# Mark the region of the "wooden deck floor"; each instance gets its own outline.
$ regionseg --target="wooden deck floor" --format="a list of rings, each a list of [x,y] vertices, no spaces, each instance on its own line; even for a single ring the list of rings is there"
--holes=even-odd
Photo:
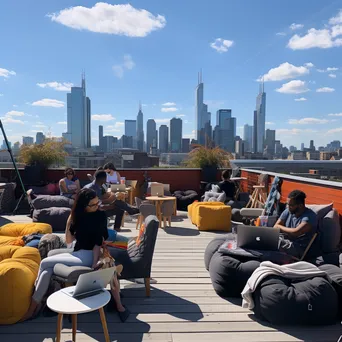
[[[138,342],[142,341],[161,342],[180,342],[195,341],[202,342],[206,341],[224,342],[243,341],[247,342],[275,341],[288,342],[298,341],[337,342],[342,332],[342,325],[337,325],[322,327],[275,327],[255,320],[251,312],[242,308],[239,300],[227,301],[218,297],[213,290],[209,276],[204,266],[203,257],[205,248],[209,241],[217,234],[206,232],[198,232],[190,223],[187,218],[177,217],[177,221],[173,222],[173,227],[165,230],[160,229],[154,255],[152,276],[155,280],[150,298],[145,298],[143,285],[124,281],[122,283],[124,297],[123,302],[131,311],[131,315],[126,323],[121,323],[115,313],[106,314],[111,341],[124,342]],[[0,326],[0,341],[9,342],[26,341],[24,342],[54,341],[56,325],[56,316],[52,317],[42,317],[31,321],[10,326]],[[97,312],[78,316],[78,341],[104,341],[100,319]],[[71,325],[65,319],[62,335],[62,341],[71,341]],[[136,236],[134,224],[126,222],[123,235]],[[28,221],[26,216],[15,216],[14,221]]]

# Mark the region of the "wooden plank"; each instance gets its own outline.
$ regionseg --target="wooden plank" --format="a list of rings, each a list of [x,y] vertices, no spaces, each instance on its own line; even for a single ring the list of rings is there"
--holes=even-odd
[[[189,278],[191,277],[183,278],[160,278],[156,279],[158,284],[211,284],[211,280],[210,277],[206,276],[208,277],[196,278],[195,277]],[[155,274],[152,275],[156,278],[157,278]]]
[[[153,269],[152,273],[154,278],[159,282],[159,278],[166,278],[170,277],[175,279],[176,280],[175,278],[210,278],[209,273],[207,272],[189,272],[186,270],[181,271],[177,272],[165,270],[163,271],[159,271],[161,270],[155,271]]]
[[[173,290],[185,290],[189,291],[198,290],[208,290],[212,289],[212,285],[210,284],[157,284],[159,283],[151,285],[152,289],[153,288],[166,291]],[[128,284],[121,287],[124,288],[137,288],[145,286],[142,284],[135,284],[131,283],[133,284]]]
[[[175,290],[167,289],[167,291],[162,291],[155,289],[154,290],[152,286],[151,292],[151,296],[152,298],[156,297],[160,297],[167,298],[174,297],[176,296],[181,298],[185,297],[189,298],[190,297],[201,297],[199,296],[205,297],[216,296],[214,289],[208,290]],[[124,289],[123,292],[125,298],[131,297],[134,298],[146,298],[145,294],[145,290],[143,286],[139,287],[141,288],[128,289]]]

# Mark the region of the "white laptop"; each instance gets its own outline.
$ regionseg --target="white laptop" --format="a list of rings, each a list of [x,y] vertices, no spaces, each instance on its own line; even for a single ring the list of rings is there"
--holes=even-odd
[[[62,291],[66,294],[76,299],[80,299],[96,295],[104,291],[107,285],[115,274],[116,268],[113,267],[104,269],[94,271],[80,275],[76,284],[76,286],[63,289]]]
[[[279,240],[280,230],[276,228],[270,227],[263,227],[239,225],[237,229],[237,247],[249,249],[260,250],[270,250],[275,251],[279,249]]]
[[[111,191],[114,192],[125,192],[126,190],[126,185],[124,184],[111,184]]]
[[[162,184],[151,184],[151,196],[155,196],[162,197],[164,196],[164,185]]]

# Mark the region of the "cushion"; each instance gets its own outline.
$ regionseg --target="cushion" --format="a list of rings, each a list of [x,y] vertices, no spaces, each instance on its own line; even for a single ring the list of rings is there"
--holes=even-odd
[[[241,298],[241,293],[247,281],[254,271],[260,265],[259,261],[248,259],[250,258],[236,257],[225,255],[218,251],[219,248],[229,235],[227,236],[216,238],[209,243],[205,252],[205,266],[209,271],[213,287],[217,294],[222,297],[234,297]]]
[[[317,216],[318,221],[321,220],[325,216],[331,211],[333,207],[333,203],[329,203],[331,204],[321,205],[306,205],[306,207],[307,207],[315,212]]]
[[[339,250],[339,243],[341,236],[341,230],[338,211],[337,213],[336,209],[335,209],[331,210],[323,217],[319,226],[320,238],[320,247],[323,253],[331,253],[335,252]]]
[[[177,209],[186,211],[188,206],[196,200],[198,199],[198,195],[196,191],[191,190],[183,191],[182,191],[179,190],[174,192],[173,196],[175,196],[177,200]]]
[[[226,194],[223,192],[221,193],[209,191],[205,193],[203,202],[210,202],[208,201],[220,202],[224,203],[226,199]]]
[[[68,283],[76,283],[78,279],[81,274],[88,273],[92,271],[92,268],[84,266],[68,266],[61,264],[56,264],[54,267],[53,272],[55,276],[59,278]]]
[[[64,235],[60,236],[55,234],[45,234],[40,240],[38,245],[38,249],[41,257],[41,259],[43,259],[47,257],[49,252],[52,250],[64,248],[66,247],[65,239]]]
[[[253,310],[257,318],[268,321],[272,324],[285,325],[317,325],[332,324],[336,322],[338,311],[338,297],[336,292],[329,280],[323,277],[317,277],[302,281],[295,281],[285,278],[277,276],[268,276],[259,284],[253,295],[255,306]]]
[[[37,222],[44,223],[51,225],[54,232],[61,231],[65,231],[67,221],[70,214],[71,210],[70,208],[62,207],[52,207],[50,208],[41,209],[35,210],[33,211],[32,218],[33,222]]]
[[[33,290],[34,283],[37,277],[40,261],[39,253],[37,249],[30,247],[20,247],[4,246],[0,248],[0,324],[12,324],[18,322],[24,315],[27,311],[29,307]]]
[[[209,231],[227,231],[227,232],[231,231],[231,208],[221,203],[221,205],[210,206],[204,205],[198,206],[198,217],[196,223],[198,230]]]
[[[74,201],[75,200],[66,197],[57,195],[58,196],[45,195],[41,195],[31,201],[31,204],[34,209],[41,209],[53,207],[61,207],[72,208]]]
[[[188,206],[188,215],[191,220],[191,221],[193,224],[197,224],[198,216],[198,208],[201,206],[222,206],[222,203],[220,202],[195,202]]]

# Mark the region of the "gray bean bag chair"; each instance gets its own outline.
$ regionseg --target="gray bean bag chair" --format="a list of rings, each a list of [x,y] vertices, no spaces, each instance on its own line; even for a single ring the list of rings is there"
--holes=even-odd
[[[54,207],[57,207],[72,208],[74,201],[73,199],[70,199],[64,196],[56,195],[57,196],[47,195],[38,195],[34,200],[30,200],[29,202],[32,208],[35,209],[42,209]]]
[[[234,257],[225,255],[218,251],[220,247],[227,237],[227,235],[224,237],[220,237],[213,240],[207,246],[205,253],[205,267],[209,271],[213,287],[216,293],[221,297],[234,297],[241,298],[241,293],[247,281],[254,271],[261,264],[257,260],[244,257]]]
[[[33,211],[32,218],[33,222],[46,223],[51,225],[53,230],[53,232],[64,232],[66,227],[66,223],[71,211],[71,209],[70,208],[60,207],[50,207],[52,208],[47,208],[35,210]]]
[[[257,318],[264,320],[277,325],[323,325],[336,323],[338,315],[338,296],[336,291],[331,283],[327,278],[321,277],[317,277],[302,281],[295,281],[278,276],[268,276],[259,284],[253,296],[255,306],[253,310]]]

